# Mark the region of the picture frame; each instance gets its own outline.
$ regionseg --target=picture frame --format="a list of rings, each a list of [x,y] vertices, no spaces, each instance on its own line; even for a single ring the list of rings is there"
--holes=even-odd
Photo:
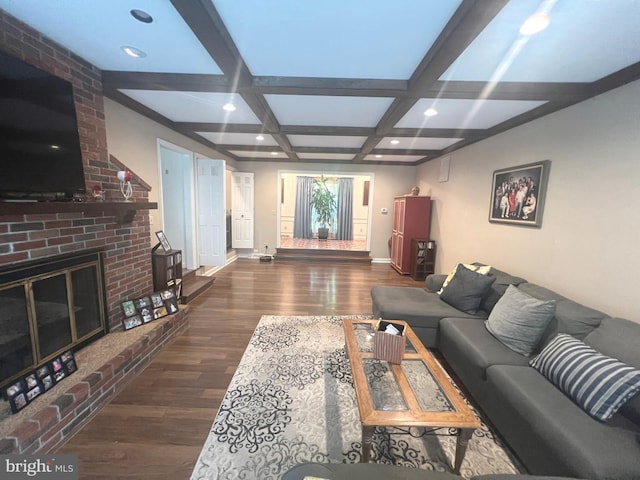
[[[169,252],[172,249],[170,244],[166,236],[163,231],[158,231],[157,230],[156,235],[161,245],[165,252]]]
[[[137,314],[137,311],[136,306],[132,300],[128,300],[121,303],[121,306],[124,314],[127,318]]]
[[[26,373],[12,384],[0,391],[3,397],[9,401],[11,412],[16,413],[32,402],[34,399],[47,391],[60,381],[70,375],[78,369],[72,349],[68,350],[57,357],[31,371]]]
[[[123,323],[124,330],[128,330],[168,315],[171,315],[179,311],[178,303],[179,299],[173,289],[171,288],[165,290],[154,292],[131,300],[127,300],[121,303],[122,309],[124,314]]]
[[[541,228],[547,187],[551,163],[550,159],[544,161],[495,170],[493,174],[489,214],[489,222],[531,227]]]
[[[136,314],[136,315],[129,317],[124,319],[124,329],[127,330],[134,328],[143,324],[144,323],[142,318],[141,315]]]

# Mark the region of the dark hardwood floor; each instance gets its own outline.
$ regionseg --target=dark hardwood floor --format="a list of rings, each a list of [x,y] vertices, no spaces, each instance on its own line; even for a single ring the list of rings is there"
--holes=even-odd
[[[76,453],[80,457],[80,479],[148,479],[177,480],[188,479],[230,381],[260,317],[265,314],[288,315],[371,314],[370,288],[377,284],[420,286],[424,284],[398,274],[388,265],[359,265],[306,262],[286,263],[261,263],[256,260],[240,259],[216,274],[216,281],[213,287],[189,303],[190,329],[164,349],[148,367],[61,449],[57,453]]]

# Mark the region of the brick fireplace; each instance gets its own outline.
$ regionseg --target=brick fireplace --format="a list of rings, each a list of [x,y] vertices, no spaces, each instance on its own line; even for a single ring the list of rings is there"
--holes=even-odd
[[[109,201],[122,201],[116,172],[126,168],[126,159],[116,159],[108,155],[101,70],[0,10],[0,49],[72,83],[81,143],[86,187],[100,186],[106,193],[105,206],[75,204],[71,206],[49,206],[40,209],[32,206],[0,205],[0,267],[90,249],[101,249],[104,253],[104,286],[106,294],[107,323],[112,333],[98,340],[100,350],[110,350],[102,363],[79,370],[74,381],[60,384],[63,390],[52,391],[36,399],[43,407],[36,410],[29,405],[13,417],[11,427],[3,430],[0,417],[0,453],[31,453],[52,451],[126,384],[166,343],[186,328],[186,308],[177,314],[141,327],[141,332],[122,332],[121,301],[147,294],[153,290],[150,255],[151,245],[149,210],[141,207],[125,219],[118,207],[108,207]],[[133,184],[134,188],[133,202],[143,206],[147,205],[149,186],[134,174]],[[91,355],[85,353],[78,356],[79,368],[85,358]]]

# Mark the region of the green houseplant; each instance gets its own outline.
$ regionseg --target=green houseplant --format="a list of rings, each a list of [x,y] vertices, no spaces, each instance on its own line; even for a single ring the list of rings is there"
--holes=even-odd
[[[337,205],[335,194],[330,190],[327,184],[327,180],[322,174],[320,178],[314,178],[314,185],[311,198],[311,204],[317,216],[317,222],[322,225],[318,229],[318,239],[328,239],[329,227],[332,222]]]

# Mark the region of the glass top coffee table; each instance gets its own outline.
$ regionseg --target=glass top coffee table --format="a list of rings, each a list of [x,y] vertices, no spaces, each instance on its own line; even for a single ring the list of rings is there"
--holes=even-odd
[[[453,472],[458,474],[469,441],[475,429],[481,425],[437,360],[422,344],[406,322],[392,321],[405,325],[406,347],[402,363],[398,365],[374,358],[373,351],[375,325],[378,320],[354,320],[348,319],[343,322],[347,355],[349,359],[353,376],[362,428],[362,449],[361,462],[369,462],[374,430],[377,426],[394,427],[456,428],[458,432]]]

